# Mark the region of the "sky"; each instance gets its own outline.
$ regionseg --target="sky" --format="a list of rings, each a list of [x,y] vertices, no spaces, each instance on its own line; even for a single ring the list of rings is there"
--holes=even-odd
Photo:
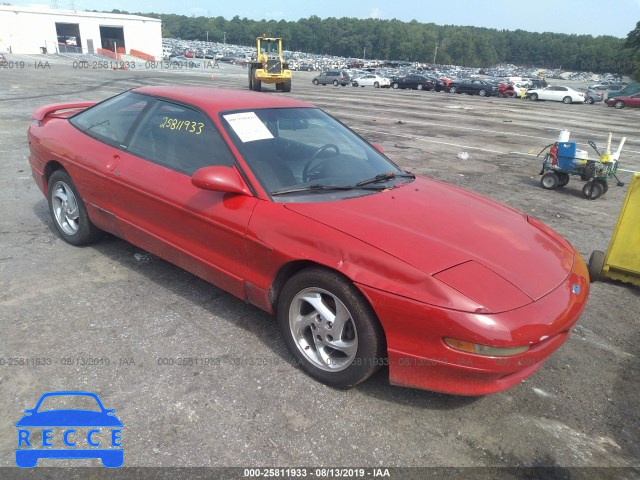
[[[353,1],[349,0],[250,0],[222,1],[190,0],[179,2],[172,0],[53,0],[36,2],[27,0],[2,0],[15,5],[56,6],[60,9],[93,10],[109,11],[115,9],[138,12],[172,13],[190,16],[221,16],[229,19],[236,15],[253,19],[269,19],[293,21],[315,15],[321,18],[338,17],[397,19],[404,21],[416,20],[423,23],[433,23],[441,25],[467,25],[508,30],[520,29],[535,32],[549,32],[573,34],[608,35],[625,38],[640,19],[640,0],[540,0],[528,1],[506,0],[402,1],[397,4],[388,0]]]

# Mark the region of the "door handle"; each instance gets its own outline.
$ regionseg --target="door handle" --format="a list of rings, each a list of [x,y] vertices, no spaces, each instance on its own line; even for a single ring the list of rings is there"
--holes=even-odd
[[[114,154],[111,159],[107,162],[106,166],[109,171],[113,171],[119,162],[120,158],[119,154]]]

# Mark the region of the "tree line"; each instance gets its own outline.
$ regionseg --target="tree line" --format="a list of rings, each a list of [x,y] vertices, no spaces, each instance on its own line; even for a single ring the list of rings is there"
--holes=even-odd
[[[439,25],[414,21],[406,22],[395,19],[322,18],[313,16],[295,21],[255,20],[236,16],[229,20],[222,17],[190,17],[172,14],[138,13],[142,15],[161,19],[163,36],[188,40],[206,40],[243,45],[253,45],[256,37],[265,33],[269,36],[282,37],[285,49],[289,50],[356,58],[377,59],[484,67],[505,63],[554,69],[630,74],[638,67],[633,48],[625,48],[625,39],[609,36],[599,36],[553,33],[538,33],[521,30],[501,30],[468,26]],[[115,9],[112,13],[126,13]]]

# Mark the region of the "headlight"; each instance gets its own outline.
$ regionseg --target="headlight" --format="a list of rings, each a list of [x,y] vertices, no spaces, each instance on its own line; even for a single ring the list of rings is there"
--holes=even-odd
[[[529,350],[529,346],[511,347],[497,347],[484,345],[445,337],[444,340],[445,344],[454,349],[466,352],[487,356],[504,357],[517,355],[525,352]]]

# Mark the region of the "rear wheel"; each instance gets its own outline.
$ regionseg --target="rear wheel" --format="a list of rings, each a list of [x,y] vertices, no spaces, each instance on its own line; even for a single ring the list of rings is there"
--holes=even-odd
[[[614,103],[614,107],[617,109],[621,109],[625,107],[625,105],[624,101],[619,100]]]
[[[449,93],[455,93],[457,92],[457,88],[455,86],[451,86],[453,87],[450,87],[449,91],[451,92]]]
[[[483,97],[487,96],[487,91],[485,89],[481,89],[478,93],[480,97],[481,96]]]
[[[566,186],[569,182],[570,178],[570,175],[566,173],[562,172],[558,172],[557,174],[559,179],[559,182],[558,187],[562,187]]]
[[[572,100],[570,96],[567,96],[563,98],[563,103],[566,104],[571,104],[572,102]]]
[[[591,283],[598,281],[605,264],[605,253],[601,251],[594,250],[591,255],[588,264],[588,270]]]
[[[582,190],[583,194],[586,198],[590,200],[594,200],[600,197],[604,193],[604,188],[602,182],[593,180],[588,182],[584,186]]]
[[[257,92],[261,92],[261,81],[255,78],[253,78],[253,90]]]
[[[375,88],[379,88],[380,86],[379,82],[375,81],[377,82],[374,82],[374,86]]]
[[[99,239],[102,233],[98,228],[94,226],[89,218],[86,208],[67,172],[63,170],[57,170],[50,177],[48,181],[48,200],[50,212],[56,228],[61,237],[68,243],[78,246],[91,243]]]
[[[587,97],[586,102],[588,104],[592,104],[594,103],[594,99],[591,97]]]
[[[397,89],[399,88],[399,84],[395,82],[393,82],[392,85],[391,85],[393,89]]]
[[[320,82],[316,79],[313,79],[312,83],[317,86],[319,83]]]
[[[416,88],[418,89],[416,90],[423,90],[424,87],[423,84],[419,84],[421,83],[417,84]]]
[[[374,312],[362,295],[349,280],[336,272],[319,268],[309,268],[296,273],[285,285],[278,300],[277,315],[281,333],[289,350],[306,372],[317,380],[334,387],[350,387],[363,381],[373,374],[383,362],[385,349],[383,332]]]
[[[560,180],[557,174],[553,172],[547,172],[542,176],[541,181],[541,186],[546,189],[550,190],[554,189],[559,186]]]
[[[533,101],[537,101],[538,99],[538,95],[536,93],[532,93],[529,97],[530,100]]]
[[[336,80],[334,80],[333,83],[334,86],[338,86],[338,81]]]
[[[290,92],[291,90],[291,80],[287,80],[281,84],[282,86],[282,91],[285,92]]]

